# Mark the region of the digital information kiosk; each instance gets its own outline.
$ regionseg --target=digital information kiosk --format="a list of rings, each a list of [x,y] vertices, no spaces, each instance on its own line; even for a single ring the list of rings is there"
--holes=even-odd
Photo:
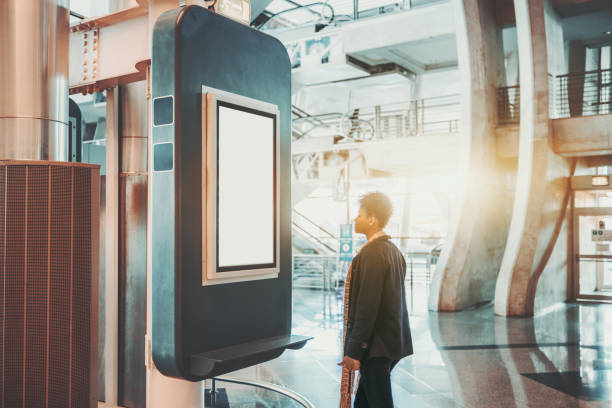
[[[287,348],[300,349],[309,338],[291,335],[291,206],[290,165],[291,66],[284,46],[274,38],[199,7],[192,6],[162,14],[154,29],[152,51],[152,178],[152,354],[155,365],[164,375],[196,381],[209,378],[276,358]]]

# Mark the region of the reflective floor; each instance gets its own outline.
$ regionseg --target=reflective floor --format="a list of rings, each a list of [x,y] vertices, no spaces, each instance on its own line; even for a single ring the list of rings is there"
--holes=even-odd
[[[531,319],[494,317],[492,303],[457,313],[436,313],[426,311],[426,287],[416,285],[412,289],[413,297],[409,299],[415,354],[401,361],[392,373],[393,394],[396,407],[462,407],[485,408],[528,407],[612,407],[612,305],[580,304],[563,304]],[[301,289],[294,292],[294,333],[315,336],[303,350],[285,352],[279,359],[230,374],[231,377],[271,382],[291,389],[305,396],[318,408],[337,408],[340,370],[336,363],[340,360],[341,330],[341,304],[335,294],[312,290]],[[229,384],[227,390],[231,407],[296,407],[300,405],[267,391],[260,391]]]

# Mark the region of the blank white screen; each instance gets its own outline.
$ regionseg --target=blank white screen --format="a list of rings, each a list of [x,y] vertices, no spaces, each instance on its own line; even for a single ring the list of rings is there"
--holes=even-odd
[[[219,105],[218,112],[218,232],[218,267],[270,264],[274,262],[274,159],[275,155],[274,142],[274,122],[273,118],[242,111]]]

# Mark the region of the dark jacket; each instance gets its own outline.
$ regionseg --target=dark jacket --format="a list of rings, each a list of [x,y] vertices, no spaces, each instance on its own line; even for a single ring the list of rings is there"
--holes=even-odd
[[[406,271],[406,262],[398,248],[389,240],[389,236],[383,236],[372,241],[353,259],[349,298],[347,332],[344,354],[358,360],[374,357],[385,357],[395,361],[413,353],[406,300],[404,282]]]

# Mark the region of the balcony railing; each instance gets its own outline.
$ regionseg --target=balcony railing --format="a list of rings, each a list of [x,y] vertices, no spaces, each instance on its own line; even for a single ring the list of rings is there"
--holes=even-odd
[[[261,30],[290,28],[294,28],[319,22],[326,24],[336,24],[393,13],[443,2],[447,0],[333,0],[322,2],[315,2],[308,4],[300,4],[292,2],[287,2],[287,8],[281,9],[274,3],[255,21],[255,26]]]
[[[549,95],[550,117],[554,119],[561,118],[608,114],[612,113],[612,69],[606,69],[553,76],[549,76]],[[498,106],[498,124],[502,125],[506,124],[519,123],[520,115],[520,87],[516,86],[500,87],[497,92]]]
[[[557,93],[555,115],[557,118],[606,114],[612,113],[612,102],[611,98],[612,86],[612,69],[597,70],[579,73],[572,73],[558,76],[556,79],[556,89]]]
[[[518,86],[510,86],[498,88],[497,96],[498,110],[498,123],[501,125],[518,123],[520,118],[520,87]]]
[[[336,142],[359,141],[366,141],[376,139],[392,139],[435,134],[456,133],[460,131],[460,98],[458,94],[409,101],[384,105],[361,107],[353,110],[350,114],[336,113],[329,113],[317,115],[305,115],[303,111],[299,116],[294,109],[294,117],[292,121],[294,140],[309,136],[333,135]]]

